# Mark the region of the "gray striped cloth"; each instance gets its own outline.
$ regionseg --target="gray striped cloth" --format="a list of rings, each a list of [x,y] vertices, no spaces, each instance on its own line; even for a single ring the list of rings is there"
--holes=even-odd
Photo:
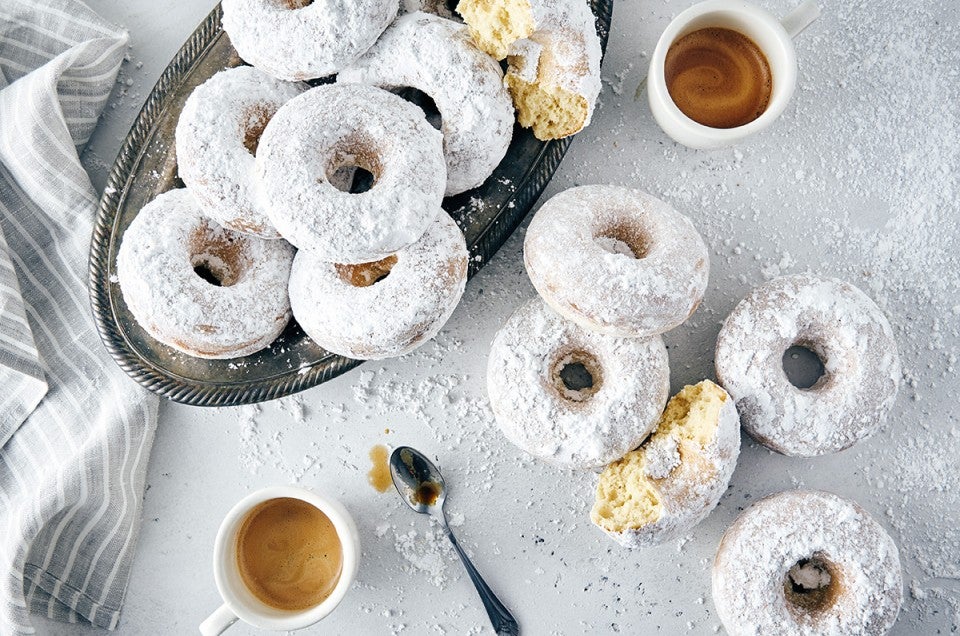
[[[31,633],[30,611],[69,622],[85,621],[109,629],[116,627],[137,538],[146,466],[156,424],[157,401],[124,375],[105,352],[94,327],[86,286],[87,258],[97,198],[77,156],[96,124],[123,60],[126,32],[101,20],[79,0],[0,0],[0,445],[0,634]]]

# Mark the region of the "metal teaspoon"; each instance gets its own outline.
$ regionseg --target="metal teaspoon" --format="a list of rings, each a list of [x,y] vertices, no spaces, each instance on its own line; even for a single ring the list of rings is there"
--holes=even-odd
[[[448,524],[444,509],[446,493],[443,477],[433,463],[417,450],[406,446],[400,446],[393,451],[390,458],[390,469],[393,483],[404,500],[415,512],[429,515],[440,523],[460,558],[482,601],[496,633],[505,636],[519,636],[519,626],[516,620],[485,582],[457,541]]]

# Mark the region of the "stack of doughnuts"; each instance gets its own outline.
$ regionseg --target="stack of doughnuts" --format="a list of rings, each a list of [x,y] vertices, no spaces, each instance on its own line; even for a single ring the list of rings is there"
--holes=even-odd
[[[690,220],[651,195],[621,187],[595,185],[572,188],[553,197],[540,208],[528,227],[523,250],[526,270],[539,295],[517,310],[495,337],[488,362],[488,391],[496,421],[507,438],[526,452],[560,466],[579,469],[602,468],[592,521],[624,546],[635,547],[661,543],[689,530],[711,511],[727,487],[740,450],[739,421],[733,400],[722,388],[708,381],[687,387],[666,404],[669,393],[669,364],[661,334],[680,325],[696,310],[706,289],[710,265],[706,246]]]
[[[184,106],[176,131],[178,170],[186,189],[162,194],[148,204],[125,232],[118,256],[118,280],[129,310],[151,337],[190,356],[234,359],[270,346],[293,316],[311,339],[331,353],[365,360],[402,355],[434,336],[451,314],[464,291],[469,256],[462,231],[441,206],[442,199],[482,185],[505,156],[513,134],[515,107],[500,65],[474,41],[476,33],[461,22],[418,11],[399,16],[396,0],[360,0],[346,4],[288,0],[223,0],[223,26],[239,56],[250,65],[221,71],[195,89]],[[542,20],[590,13],[584,0],[566,0],[537,10]],[[442,120],[437,131],[421,108],[397,95],[412,88],[433,100]],[[599,40],[592,26],[586,38],[595,61],[587,74],[599,84]],[[337,83],[312,87],[300,82],[335,74]],[[556,81],[573,82],[572,72],[550,71]],[[584,127],[580,125],[551,135],[564,136]]]

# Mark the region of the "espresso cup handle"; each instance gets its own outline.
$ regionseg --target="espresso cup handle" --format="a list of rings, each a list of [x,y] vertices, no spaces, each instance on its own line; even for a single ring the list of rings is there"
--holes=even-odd
[[[820,16],[821,11],[815,0],[806,0],[799,5],[792,11],[781,19],[781,24],[791,38],[795,38],[805,29]]]
[[[223,632],[237,621],[238,617],[224,604],[216,610],[205,620],[200,624],[199,629],[202,636],[217,636]]]

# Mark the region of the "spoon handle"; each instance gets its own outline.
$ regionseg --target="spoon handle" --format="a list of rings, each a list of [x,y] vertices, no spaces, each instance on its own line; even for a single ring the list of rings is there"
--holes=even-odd
[[[475,587],[483,603],[496,633],[502,636],[518,636],[520,632],[519,625],[514,617],[485,582],[460,545],[450,529],[446,527],[446,534],[457,552]]]

